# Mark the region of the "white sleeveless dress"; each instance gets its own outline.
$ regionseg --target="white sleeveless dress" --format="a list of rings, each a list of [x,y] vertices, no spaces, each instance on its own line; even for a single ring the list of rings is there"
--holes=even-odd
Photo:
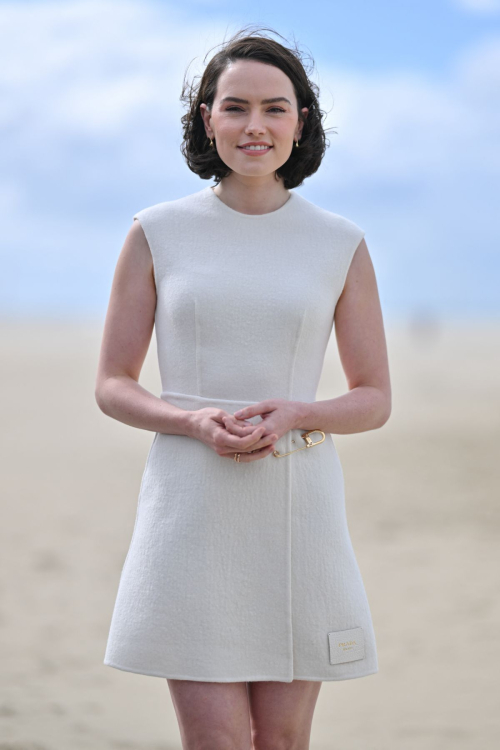
[[[343,472],[331,433],[322,443],[281,458],[270,455],[255,462],[239,463],[219,455],[198,439],[156,432],[145,464],[132,538],[121,573],[103,664],[131,672],[160,677],[220,682],[246,681],[341,680],[361,677],[378,672],[376,643],[368,601],[348,530],[345,508]],[[212,406],[231,414],[247,405],[274,398],[314,402],[335,310],[354,253],[365,232],[350,220],[318,207],[294,191],[282,208],[263,215],[247,215],[229,208],[209,187],[180,199],[159,203],[136,213],[152,252],[157,293],[155,324],[163,400],[189,411]],[[293,429],[275,443],[281,454],[305,445],[301,429]]]

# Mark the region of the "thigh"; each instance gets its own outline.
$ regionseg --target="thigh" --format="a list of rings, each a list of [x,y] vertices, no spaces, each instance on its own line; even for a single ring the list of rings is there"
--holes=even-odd
[[[248,689],[251,728],[254,750],[266,750],[282,748],[288,750],[308,750],[313,716],[322,681],[295,680],[290,683],[268,681],[248,682]]]
[[[247,682],[217,683],[167,678],[170,692],[180,729],[183,750],[195,750],[213,748],[213,750],[252,750],[248,701]]]

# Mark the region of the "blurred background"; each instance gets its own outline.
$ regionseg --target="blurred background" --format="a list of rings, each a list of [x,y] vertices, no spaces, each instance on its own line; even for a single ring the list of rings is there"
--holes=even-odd
[[[208,185],[190,172],[180,152],[182,77],[199,75],[220,44],[246,23],[261,24],[298,43],[321,94],[330,144],[321,169],[296,191],[323,207],[361,225],[375,267],[386,327],[393,391],[393,412],[384,429],[334,438],[344,469],[349,529],[370,602],[379,651],[379,672],[365,679],[323,683],[313,722],[311,750],[490,750],[500,742],[498,665],[499,649],[500,326],[499,261],[500,115],[500,0],[401,0],[252,4],[250,8],[237,7],[225,0],[70,2],[0,2],[1,157],[2,259],[0,282],[2,464],[0,546],[0,750],[65,750],[69,748],[167,750],[182,748],[166,680],[121,671],[102,664],[118,580],[132,534],[142,470],[153,435],[107,418],[95,404],[94,389],[100,342],[115,265],[136,210],[192,193]],[[333,398],[347,390],[332,333],[317,399]],[[154,337],[141,376],[141,384],[157,395],[161,392]]]

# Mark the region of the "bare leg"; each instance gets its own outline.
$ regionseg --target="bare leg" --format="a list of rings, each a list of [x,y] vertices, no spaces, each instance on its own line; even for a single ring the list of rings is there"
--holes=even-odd
[[[322,682],[314,681],[295,680],[290,683],[267,681],[248,682],[253,750],[309,750],[310,736],[314,711]]]
[[[221,683],[174,679],[167,678],[170,692],[179,725],[183,750],[252,750],[247,684],[246,682]]]

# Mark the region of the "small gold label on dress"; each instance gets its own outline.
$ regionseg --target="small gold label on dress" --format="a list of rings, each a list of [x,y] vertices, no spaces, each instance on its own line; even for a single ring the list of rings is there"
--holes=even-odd
[[[330,664],[335,664],[353,661],[363,659],[365,655],[364,633],[361,627],[354,628],[340,631],[333,631],[328,633],[330,660]]]

